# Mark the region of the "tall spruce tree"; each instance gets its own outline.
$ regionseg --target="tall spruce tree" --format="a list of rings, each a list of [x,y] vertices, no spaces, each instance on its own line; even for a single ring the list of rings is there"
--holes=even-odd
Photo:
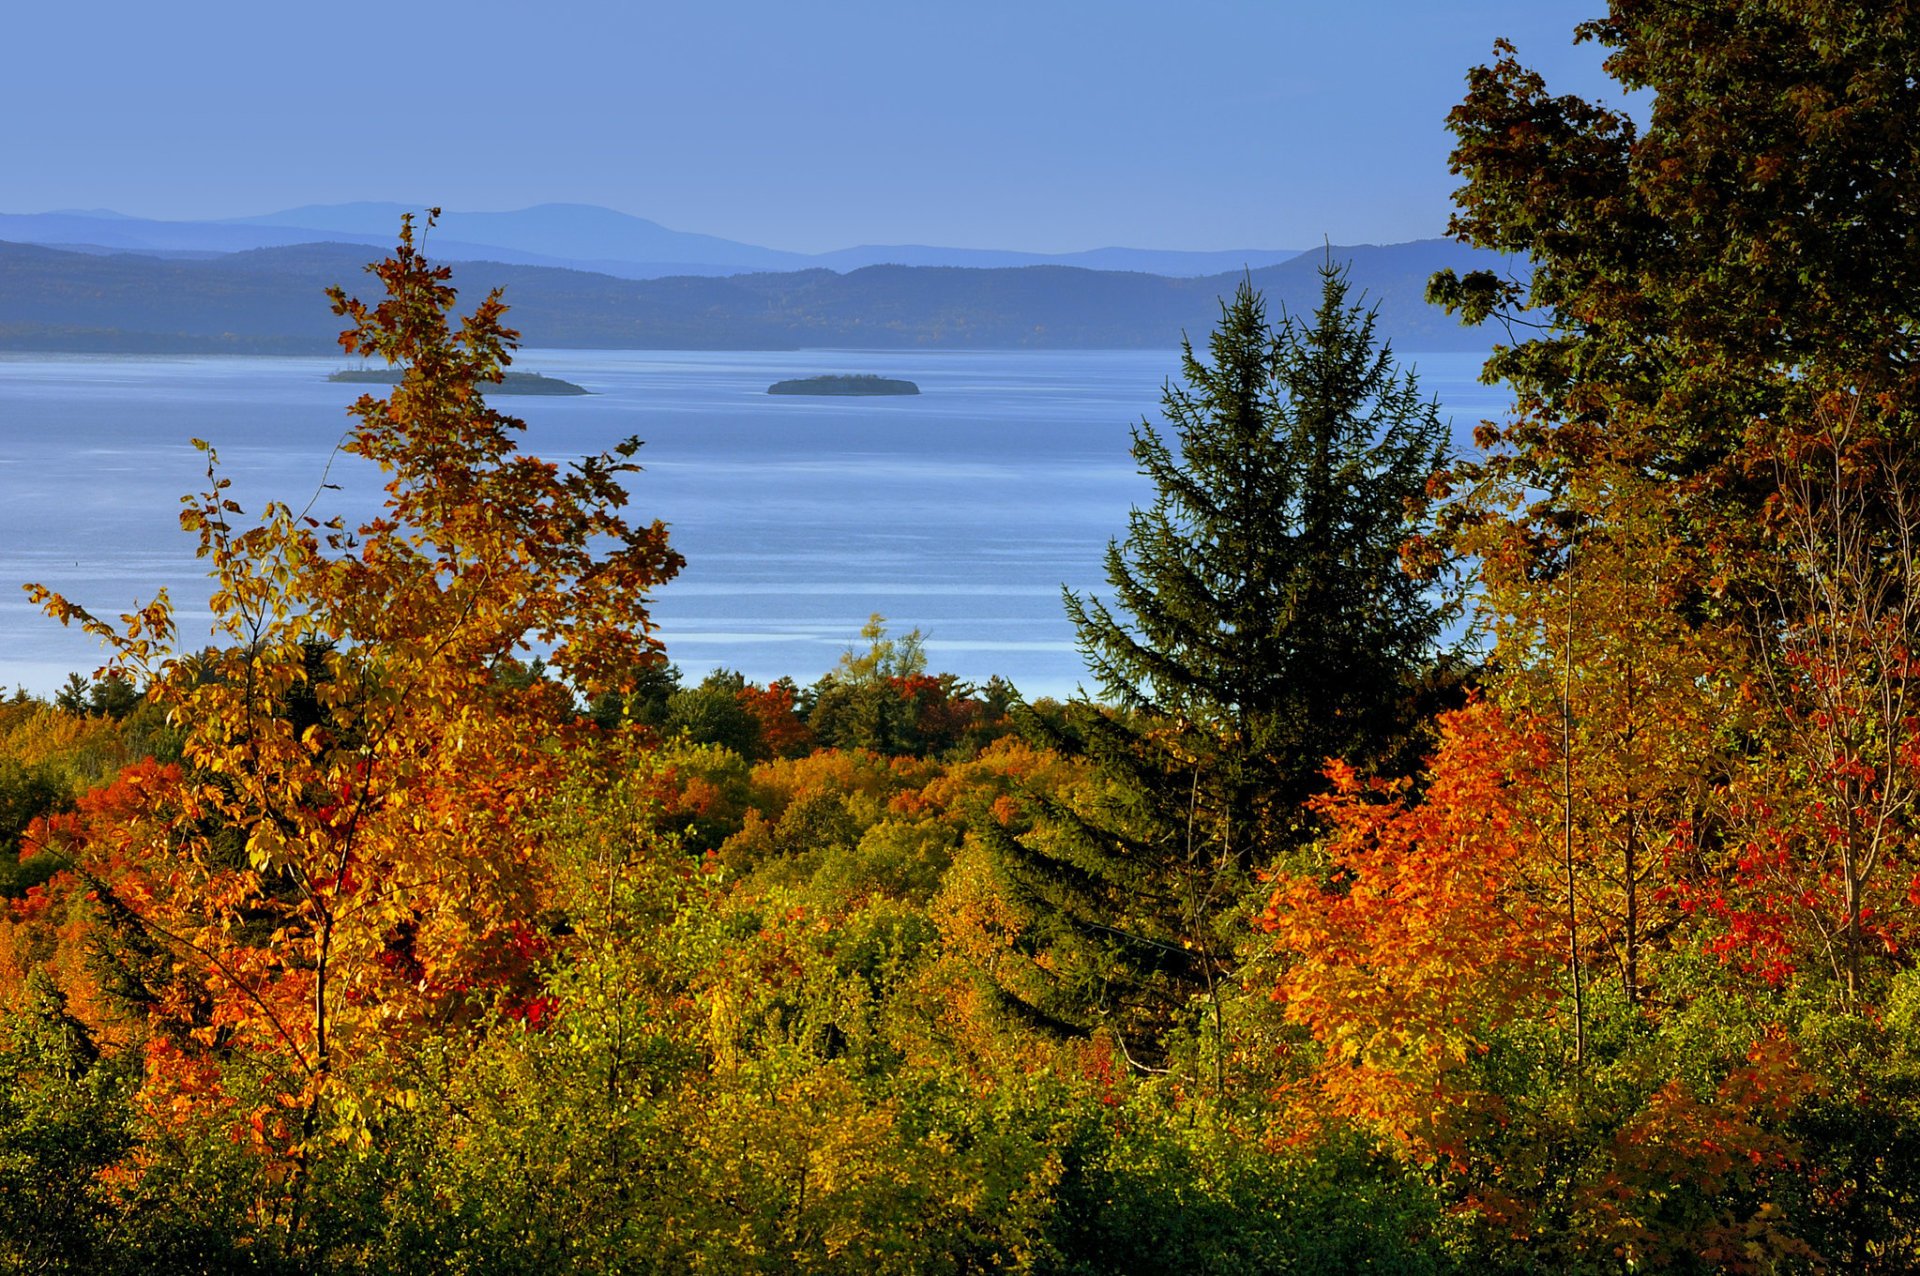
[[[1350,302],[1346,270],[1327,264],[1316,315],[1270,326],[1262,297],[1243,282],[1210,338],[1206,362],[1184,341],[1181,382],[1167,384],[1162,401],[1170,436],[1144,421],[1134,429],[1132,453],[1157,493],[1105,557],[1112,602],[1065,591],[1065,605],[1106,705],[1080,699],[1053,725],[1029,717],[1030,732],[1091,762],[1099,781],[1075,801],[1040,797],[1038,825],[1020,837],[999,826],[986,830],[1035,919],[1028,937],[1047,958],[1005,988],[1015,1006],[1067,1030],[1113,1025],[1138,1060],[1155,1056],[1162,1033],[1199,994],[1218,1028],[1221,986],[1235,964],[1231,916],[1254,872],[1301,839],[1304,807],[1329,756],[1367,763],[1388,753],[1404,731],[1412,689],[1432,657],[1444,616],[1428,590],[1401,569],[1400,548],[1425,522],[1427,480],[1445,459],[1446,426],[1375,334],[1375,312]]]

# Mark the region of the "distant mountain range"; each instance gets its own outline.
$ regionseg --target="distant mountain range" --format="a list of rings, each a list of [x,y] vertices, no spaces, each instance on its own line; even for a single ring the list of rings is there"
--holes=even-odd
[[[472,259],[457,266],[453,280],[469,303],[494,286],[504,287],[511,323],[529,347],[657,349],[949,348],[1173,348],[1183,331],[1200,341],[1219,318],[1220,302],[1247,275],[1278,311],[1307,314],[1319,303],[1319,266],[1327,257],[1351,263],[1354,294],[1379,305],[1381,331],[1403,350],[1484,349],[1486,333],[1464,329],[1423,300],[1433,270],[1510,266],[1504,259],[1443,240],[1394,245],[1338,247],[1298,254],[1281,263],[1186,277],[1051,264],[962,268],[951,265],[879,265],[638,279],[537,264]],[[117,352],[325,353],[336,349],[337,321],[322,294],[333,283],[365,297],[376,284],[361,271],[391,236],[367,236],[348,243],[318,242],[221,252],[210,238],[169,248],[169,258],[97,245],[85,251],[0,242],[0,349]],[[641,240],[621,240],[637,220],[612,213],[606,239],[580,241],[594,251],[645,247]],[[140,235],[146,223],[91,214],[57,214]],[[455,260],[465,242],[437,232],[427,247],[437,259]],[[266,224],[232,223],[226,230],[239,236],[296,233]],[[465,233],[507,234],[493,223],[458,223]],[[312,218],[315,209],[277,216]]]
[[[819,254],[795,253],[670,229],[645,219],[592,205],[548,204],[511,212],[445,212],[431,238],[434,255],[449,261],[489,260],[510,264],[564,267],[635,279],[823,268],[842,272],[879,264],[991,268],[1036,265],[1059,265],[1193,277],[1276,264],[1298,255],[1298,249],[1242,249],[1202,252],[1109,248],[1064,254],[946,248],[916,245],[868,245]],[[316,242],[358,243],[379,247],[391,245],[403,213],[419,207],[392,203],[352,203],[297,208],[259,216],[213,221],[167,221],[132,218],[107,210],[71,210],[39,214],[0,214],[0,240],[95,252],[131,252],[160,257],[194,257]]]

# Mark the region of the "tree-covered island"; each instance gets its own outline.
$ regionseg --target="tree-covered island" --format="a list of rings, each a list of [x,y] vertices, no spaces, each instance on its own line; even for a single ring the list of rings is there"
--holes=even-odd
[[[828,396],[908,396],[921,394],[918,385],[909,380],[885,378],[872,374],[824,375],[779,381],[769,386],[767,393],[773,395]]]

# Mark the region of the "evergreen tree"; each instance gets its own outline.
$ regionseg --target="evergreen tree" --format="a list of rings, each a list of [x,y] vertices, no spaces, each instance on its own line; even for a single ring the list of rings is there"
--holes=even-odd
[[[1099,781],[1078,801],[1040,800],[1040,827],[1019,839],[999,827],[987,831],[1036,916],[1031,938],[1048,953],[1043,976],[1010,991],[1016,1004],[1063,1027],[1116,1026],[1127,1045],[1148,1055],[1187,1000],[1202,993],[1218,1028],[1220,985],[1234,966],[1231,915],[1253,873],[1301,838],[1304,802],[1319,786],[1327,757],[1370,763],[1393,752],[1444,621],[1440,605],[1400,567],[1400,548],[1424,521],[1427,479],[1444,461],[1446,426],[1375,334],[1375,313],[1350,302],[1345,270],[1323,266],[1321,305],[1309,323],[1288,316],[1272,328],[1261,296],[1243,283],[1210,339],[1208,362],[1183,343],[1182,379],[1162,396],[1170,435],[1143,421],[1134,431],[1132,453],[1157,492],[1106,554],[1112,602],[1065,592],[1082,651],[1108,705],[1078,701],[1057,729],[1029,716],[1029,731],[1091,762]]]
[[[1423,585],[1401,570],[1400,552],[1425,504],[1426,482],[1444,460],[1447,433],[1434,402],[1421,400],[1413,375],[1397,372],[1389,347],[1375,340],[1375,313],[1349,303],[1344,269],[1322,267],[1322,302],[1310,325],[1289,317],[1271,332],[1260,296],[1243,283],[1210,342],[1210,367],[1183,344],[1183,384],[1168,384],[1162,402],[1178,448],[1145,420],[1134,431],[1133,456],[1157,488],[1154,503],[1131,514],[1126,542],[1109,544],[1105,571],[1124,621],[1099,599],[1064,594],[1083,652],[1107,700],[1124,709],[1175,718],[1228,740],[1262,771],[1261,785],[1289,807],[1313,790],[1326,757],[1366,757],[1397,733],[1409,678],[1430,657],[1442,617]]]

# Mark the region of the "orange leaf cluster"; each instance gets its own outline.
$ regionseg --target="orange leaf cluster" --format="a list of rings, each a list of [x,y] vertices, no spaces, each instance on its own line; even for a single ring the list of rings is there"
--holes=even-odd
[[[1494,705],[1482,702],[1444,717],[1427,792],[1409,804],[1402,785],[1363,780],[1343,763],[1329,768],[1334,790],[1317,804],[1331,825],[1327,877],[1280,877],[1262,922],[1287,961],[1274,992],[1288,1020],[1310,1031],[1322,1051],[1301,1095],[1309,1107],[1360,1120],[1423,1159],[1458,1154],[1462,1128],[1495,1101],[1475,1087],[1474,1066],[1493,1029],[1552,995],[1558,936],[1548,909],[1526,889],[1524,864],[1542,834],[1524,793],[1550,759],[1545,740],[1512,728]]]

